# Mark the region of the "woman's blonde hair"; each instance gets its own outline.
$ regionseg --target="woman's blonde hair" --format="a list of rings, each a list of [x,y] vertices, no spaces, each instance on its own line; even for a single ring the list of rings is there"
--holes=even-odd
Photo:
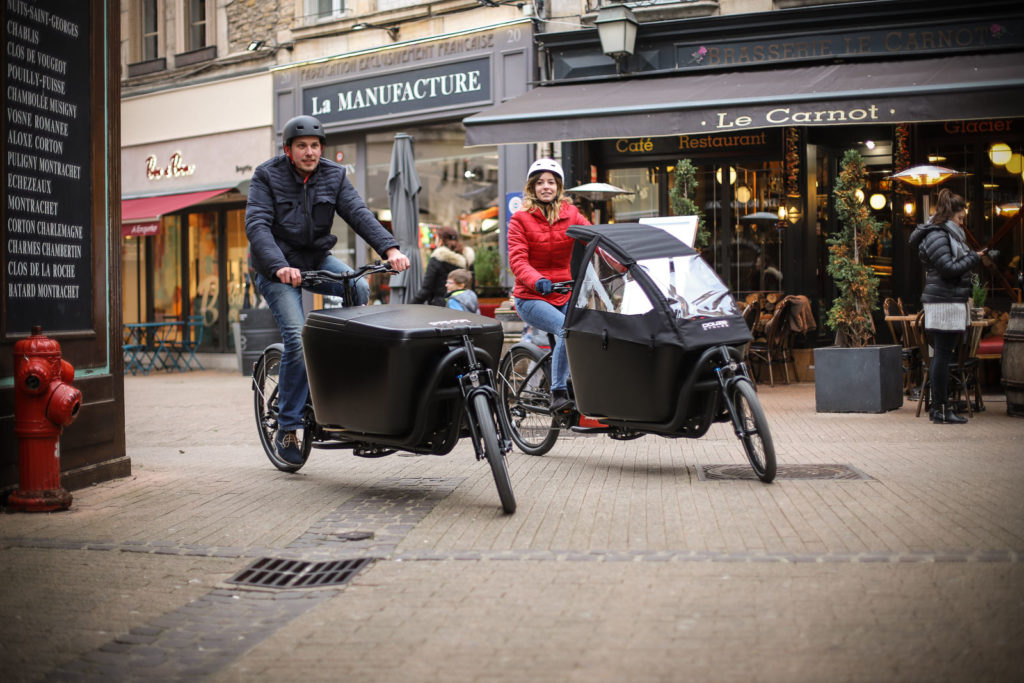
[[[542,173],[536,173],[529,177],[524,188],[523,197],[523,210],[531,211],[535,208],[539,208],[545,216],[549,224],[553,224],[558,220],[563,202],[569,204],[570,200],[564,193],[564,187],[562,179],[556,174],[552,173],[556,181],[557,191],[554,200],[548,204],[539,201],[536,196],[535,186]]]

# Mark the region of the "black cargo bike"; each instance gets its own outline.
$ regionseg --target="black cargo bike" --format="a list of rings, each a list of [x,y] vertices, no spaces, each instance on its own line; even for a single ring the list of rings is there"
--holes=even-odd
[[[776,475],[775,451],[768,423],[742,355],[751,335],[728,289],[702,257],[670,230],[641,224],[618,224],[570,227],[568,234],[577,239],[572,261],[572,294],[567,306],[564,330],[575,410],[557,415],[550,410],[550,353],[529,342],[514,344],[503,357],[499,369],[499,393],[512,440],[525,453],[542,456],[554,446],[560,429],[606,434],[613,439],[628,440],[648,434],[671,438],[700,438],[716,423],[730,423],[758,479],[769,484]]]
[[[512,444],[499,407],[494,372],[503,341],[501,323],[483,316],[432,306],[402,304],[346,307],[357,279],[371,273],[391,272],[386,263],[374,263],[342,275],[321,271],[302,272],[303,283],[311,287],[330,280],[344,283],[349,295],[342,297],[343,307],[310,311],[302,331],[303,348],[310,390],[301,441],[304,461],[313,449],[348,449],[360,457],[380,457],[402,451],[419,454],[443,455],[449,453],[463,436],[471,438],[477,460],[488,460],[504,512],[514,513],[516,504],[505,460]],[[253,381],[255,414],[260,440],[270,461],[281,471],[294,472],[303,467],[280,459],[273,444],[278,424],[277,387],[283,344],[269,345],[254,365]]]

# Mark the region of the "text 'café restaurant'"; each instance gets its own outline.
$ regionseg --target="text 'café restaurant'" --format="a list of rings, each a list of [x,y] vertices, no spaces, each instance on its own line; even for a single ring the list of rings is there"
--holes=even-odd
[[[899,297],[916,309],[920,294],[920,267],[907,245],[910,230],[930,213],[939,189],[948,187],[968,200],[970,240],[994,250],[996,267],[983,273],[994,306],[1020,300],[1022,165],[1024,143],[1024,4],[1002,0],[960,4],[946,0],[839,3],[758,13],[639,23],[632,47],[602,47],[596,29],[537,35],[551,77],[525,94],[465,119],[468,145],[560,142],[568,185],[600,180],[629,192],[590,204],[594,220],[623,222],[673,213],[672,194],[681,160],[693,167],[697,188],[688,192],[704,215],[708,238],[703,253],[739,298],[769,290],[810,297],[823,343],[829,334],[821,322],[836,293],[826,271],[828,235],[838,228],[831,195],[845,150],[858,149],[868,166],[864,200],[884,229],[866,259],[880,279],[880,297]],[[926,163],[956,170],[950,178],[922,176],[923,186],[891,179],[892,174]],[[629,52],[617,61],[604,52]]]

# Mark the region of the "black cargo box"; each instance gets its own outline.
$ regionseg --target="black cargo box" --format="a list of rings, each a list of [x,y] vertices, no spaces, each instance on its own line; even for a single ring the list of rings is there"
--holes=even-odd
[[[469,330],[476,346],[490,354],[490,359],[480,358],[494,370],[504,341],[501,324],[492,318],[435,306],[394,304],[319,310],[310,313],[303,330],[304,353],[311,395],[318,423],[371,434],[405,435],[412,429],[416,409],[424,392],[433,390],[426,385],[451,344]]]

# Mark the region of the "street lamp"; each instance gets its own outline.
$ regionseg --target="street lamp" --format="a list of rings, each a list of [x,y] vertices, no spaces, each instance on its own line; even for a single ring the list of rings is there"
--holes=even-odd
[[[602,51],[615,60],[618,68],[621,59],[632,55],[634,51],[638,22],[636,18],[629,8],[621,4],[613,4],[600,9],[594,22],[598,30]]]

